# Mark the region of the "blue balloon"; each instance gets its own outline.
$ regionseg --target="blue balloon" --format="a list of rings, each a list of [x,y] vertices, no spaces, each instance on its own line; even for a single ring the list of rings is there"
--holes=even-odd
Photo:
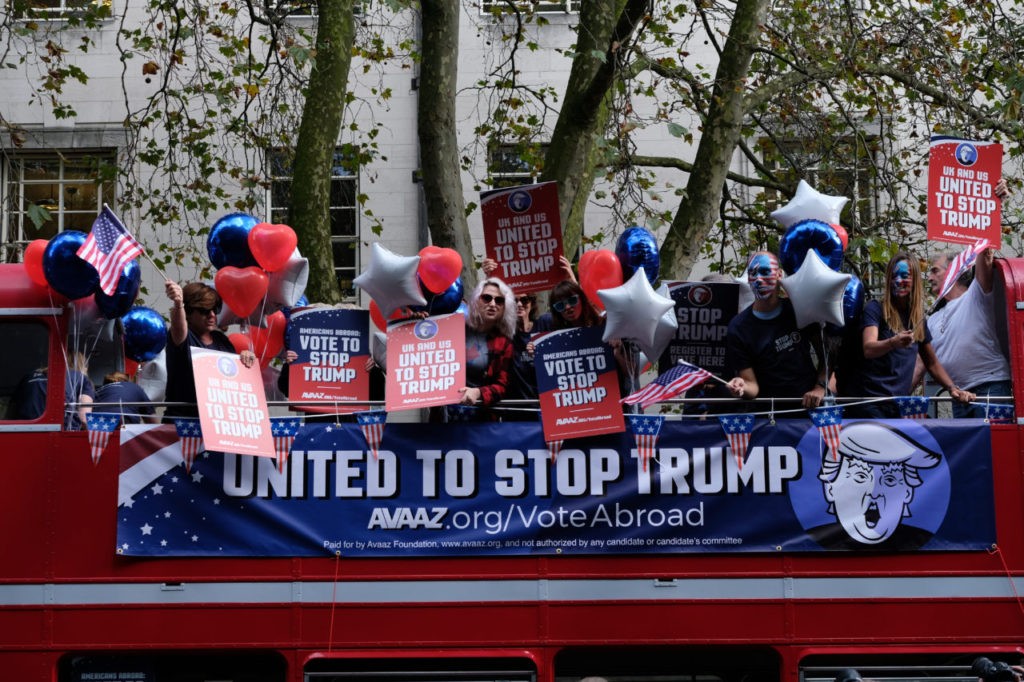
[[[207,249],[210,260],[217,270],[228,265],[241,268],[259,265],[251,252],[248,243],[248,235],[251,230],[259,221],[251,215],[239,212],[226,215],[216,221],[210,231],[207,242]]]
[[[309,305],[308,298],[304,294],[298,298],[298,299],[295,303],[294,307],[304,307]]]
[[[787,274],[794,274],[802,264],[808,251],[813,247],[825,264],[831,269],[838,272],[843,264],[843,245],[836,231],[827,223],[817,220],[809,219],[797,223],[788,228],[779,244],[779,255],[780,263]]]
[[[78,231],[65,231],[52,238],[44,249],[43,262],[44,277],[53,289],[71,300],[82,298],[93,293],[99,282],[99,273],[92,265],[77,256],[77,252],[87,238],[86,234]]]
[[[456,312],[463,300],[464,286],[460,276],[443,292],[436,294],[432,292],[420,281],[420,289],[427,301],[427,305],[419,306],[409,306],[410,310],[417,312],[427,311],[429,315],[438,315]]]
[[[865,288],[862,282],[854,273],[851,277],[844,291],[842,304],[844,323],[844,328],[850,330],[856,330],[859,326],[862,318],[865,295]],[[827,324],[826,331],[832,335],[838,335],[843,331],[832,324]]]
[[[131,260],[123,269],[118,281],[114,295],[107,295],[100,288],[96,289],[95,298],[98,308],[106,319],[113,319],[125,315],[131,308],[135,301],[140,287],[141,275],[141,269],[137,260]]]
[[[615,253],[622,267],[624,281],[629,280],[633,275],[638,267],[643,267],[648,280],[653,286],[658,278],[660,267],[660,257],[658,244],[653,234],[645,228],[637,226],[633,226],[626,229],[619,237],[615,249]]]
[[[157,356],[166,344],[167,336],[166,327],[163,317],[155,311],[146,307],[138,306],[131,309],[121,318],[124,332],[124,344],[126,356],[138,362],[143,362],[151,360]]]

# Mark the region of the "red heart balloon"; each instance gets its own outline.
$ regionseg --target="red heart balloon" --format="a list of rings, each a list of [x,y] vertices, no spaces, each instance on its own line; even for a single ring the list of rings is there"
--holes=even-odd
[[[242,353],[243,351],[250,350],[251,344],[250,338],[244,334],[240,333],[233,333],[227,336],[229,340],[237,353]]]
[[[579,262],[580,285],[591,304],[599,310],[603,310],[603,304],[597,294],[598,290],[617,287],[623,285],[623,276],[621,263],[613,251],[606,249],[599,249],[584,253]]]
[[[446,292],[460,275],[463,265],[461,256],[454,249],[429,246],[419,251],[420,261],[417,271],[421,282],[431,292],[438,294]]]
[[[269,283],[269,278],[266,273],[256,266],[241,268],[226,266],[217,271],[215,278],[215,287],[221,297],[228,306],[238,317],[245,318],[254,311],[267,294]]]
[[[841,225],[837,223],[830,224],[831,226],[836,232],[841,242],[844,251],[846,250],[848,242],[848,234],[845,228]]]
[[[252,340],[253,349],[261,367],[266,367],[281,351],[284,347],[285,339],[285,329],[287,321],[283,312],[278,311],[266,317],[266,327],[249,326],[249,333]]]
[[[258,223],[252,227],[248,234],[248,247],[259,265],[268,272],[276,272],[285,266],[294,252],[297,245],[297,237],[294,231],[290,226],[282,224]]]
[[[24,266],[29,277],[34,283],[40,286],[47,287],[48,283],[44,274],[43,261],[44,253],[49,241],[42,239],[38,239],[30,242],[26,247],[24,252],[23,261]]]
[[[382,312],[374,300],[371,299],[369,306],[369,311],[371,319],[378,329],[385,332],[387,331],[387,322],[383,316]],[[394,311],[388,320],[398,320],[408,315],[407,309],[403,307]]]

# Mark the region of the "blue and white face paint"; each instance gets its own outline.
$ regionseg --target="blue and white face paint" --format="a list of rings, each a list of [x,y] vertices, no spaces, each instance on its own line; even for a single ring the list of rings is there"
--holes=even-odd
[[[760,253],[753,256],[747,265],[747,273],[748,283],[756,300],[762,301],[768,299],[777,292],[780,276],[780,268],[778,260],[772,254]]]
[[[891,295],[895,298],[904,298],[910,295],[913,284],[910,265],[907,261],[903,260],[897,262],[892,272],[890,284]]]

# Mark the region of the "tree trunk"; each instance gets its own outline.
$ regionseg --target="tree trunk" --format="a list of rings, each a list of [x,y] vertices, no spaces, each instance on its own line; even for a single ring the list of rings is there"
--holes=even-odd
[[[342,120],[354,35],[353,0],[318,2],[316,50],[295,150],[289,217],[299,239],[300,250],[310,263],[310,274],[305,296],[311,301],[335,303],[342,299],[335,275],[329,212],[331,171]]]
[[[459,22],[461,7],[459,0],[422,0],[422,30],[420,99],[418,107],[418,129],[423,192],[430,235],[434,246],[456,249],[463,261],[463,283],[467,290],[476,284],[476,273],[473,251],[466,216],[459,156],[455,100],[457,84],[459,44]]]
[[[674,218],[665,241],[660,248],[661,274],[663,279],[682,279],[688,276],[699,256],[700,246],[719,217],[719,209],[723,188],[742,129],[745,112],[744,102],[745,84],[768,4],[768,0],[739,0],[717,71],[709,114],[704,124],[692,171],[687,182],[686,193]]]

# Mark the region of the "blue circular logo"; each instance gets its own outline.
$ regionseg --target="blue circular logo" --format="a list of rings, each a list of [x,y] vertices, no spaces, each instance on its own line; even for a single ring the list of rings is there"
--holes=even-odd
[[[713,297],[711,288],[703,284],[699,284],[690,288],[687,296],[690,303],[696,306],[701,307],[711,303]]]
[[[438,327],[435,322],[429,319],[424,319],[415,324],[413,332],[417,339],[422,340],[429,340],[436,336],[438,332]]]
[[[957,145],[955,153],[956,160],[963,166],[972,166],[978,159],[978,152],[974,145],[967,142],[963,142]]]
[[[234,358],[226,357],[220,357],[217,362],[217,368],[222,375],[226,377],[235,377],[238,373],[238,367]]]
[[[521,213],[529,210],[532,205],[532,198],[529,192],[518,190],[511,193],[508,198],[507,203],[508,207],[513,211],[517,213]]]

